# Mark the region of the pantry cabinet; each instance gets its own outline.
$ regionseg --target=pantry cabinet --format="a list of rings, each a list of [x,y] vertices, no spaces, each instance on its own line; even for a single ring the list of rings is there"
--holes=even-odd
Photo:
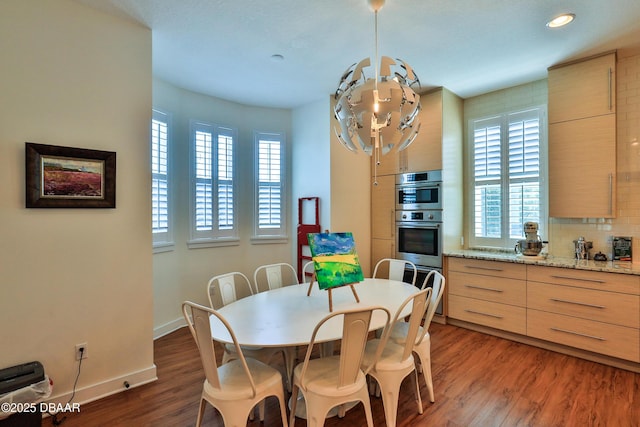
[[[371,196],[371,220],[372,227],[371,231],[372,243],[372,268],[381,258],[395,258],[395,175],[383,175],[377,177],[377,184],[372,185]]]
[[[549,98],[548,103],[549,131],[549,216],[565,218],[615,218],[616,196],[616,94],[615,74],[616,56],[614,52],[581,61],[550,67],[548,77]]]

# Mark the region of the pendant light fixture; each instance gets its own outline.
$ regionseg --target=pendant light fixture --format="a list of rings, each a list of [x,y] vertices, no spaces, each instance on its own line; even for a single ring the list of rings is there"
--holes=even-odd
[[[380,161],[380,157],[394,149],[400,151],[408,147],[415,140],[420,128],[418,113],[420,109],[420,96],[414,91],[413,86],[421,87],[418,78],[411,67],[403,61],[385,56],[378,58],[378,12],[384,4],[384,0],[367,0],[374,13],[375,23],[375,76],[366,78],[365,69],[371,65],[370,59],[366,58],[348,68],[343,75],[336,91],[334,112],[338,125],[333,127],[339,140],[347,149],[356,152],[359,145],[366,154],[375,156],[377,165]]]

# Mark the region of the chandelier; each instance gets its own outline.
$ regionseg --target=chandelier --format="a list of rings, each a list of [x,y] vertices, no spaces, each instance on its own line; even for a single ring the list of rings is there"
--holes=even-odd
[[[375,76],[367,78],[364,70],[371,65],[370,59],[366,58],[348,68],[344,73],[335,94],[334,114],[338,124],[333,127],[339,141],[348,149],[356,153],[358,144],[367,155],[375,155],[376,165],[379,164],[380,154],[384,155],[394,149],[400,151],[408,147],[415,140],[420,128],[418,113],[421,107],[420,97],[412,88],[415,84],[419,89],[420,83],[412,68],[402,60],[383,56],[378,60],[378,12],[384,4],[384,0],[367,0],[374,13],[375,19]]]

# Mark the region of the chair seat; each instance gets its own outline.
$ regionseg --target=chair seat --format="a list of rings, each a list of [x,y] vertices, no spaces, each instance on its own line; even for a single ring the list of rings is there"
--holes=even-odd
[[[221,400],[234,400],[251,398],[252,394],[251,385],[248,378],[244,374],[244,368],[240,360],[237,359],[220,366],[218,370],[219,379],[224,392],[220,392],[220,390],[213,387],[205,380],[204,385],[204,392],[208,395]],[[246,358],[246,363],[251,372],[258,395],[262,394],[267,390],[277,386],[282,380],[281,374],[278,370],[259,361],[250,358]]]
[[[379,372],[390,370],[396,370],[413,369],[414,363],[413,355],[404,360],[402,360],[404,349],[402,345],[389,341],[383,349],[375,365],[375,370]],[[381,340],[379,339],[370,339],[366,345],[362,365],[366,366],[372,363],[376,354],[376,351]]]
[[[351,395],[366,384],[366,377],[363,372],[360,372],[355,383],[344,387],[338,387],[338,376],[334,374],[338,372],[340,364],[340,356],[330,356],[311,360],[309,361],[302,386],[308,392],[324,395],[328,394],[336,397],[346,395]],[[294,376],[300,377],[303,364],[298,364],[294,370]]]
[[[406,338],[408,331],[409,327],[409,323],[403,321],[401,322],[396,322],[393,326],[390,333],[390,339],[395,342],[399,344],[403,344],[406,342]],[[422,336],[424,330],[422,326],[419,326],[417,336]],[[424,339],[427,339],[429,333],[427,331]]]

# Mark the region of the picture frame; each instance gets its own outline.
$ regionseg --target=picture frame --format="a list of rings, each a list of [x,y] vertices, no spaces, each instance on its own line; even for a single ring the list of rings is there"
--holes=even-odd
[[[25,147],[26,183],[26,208],[116,208],[116,152],[41,144],[26,142]]]

